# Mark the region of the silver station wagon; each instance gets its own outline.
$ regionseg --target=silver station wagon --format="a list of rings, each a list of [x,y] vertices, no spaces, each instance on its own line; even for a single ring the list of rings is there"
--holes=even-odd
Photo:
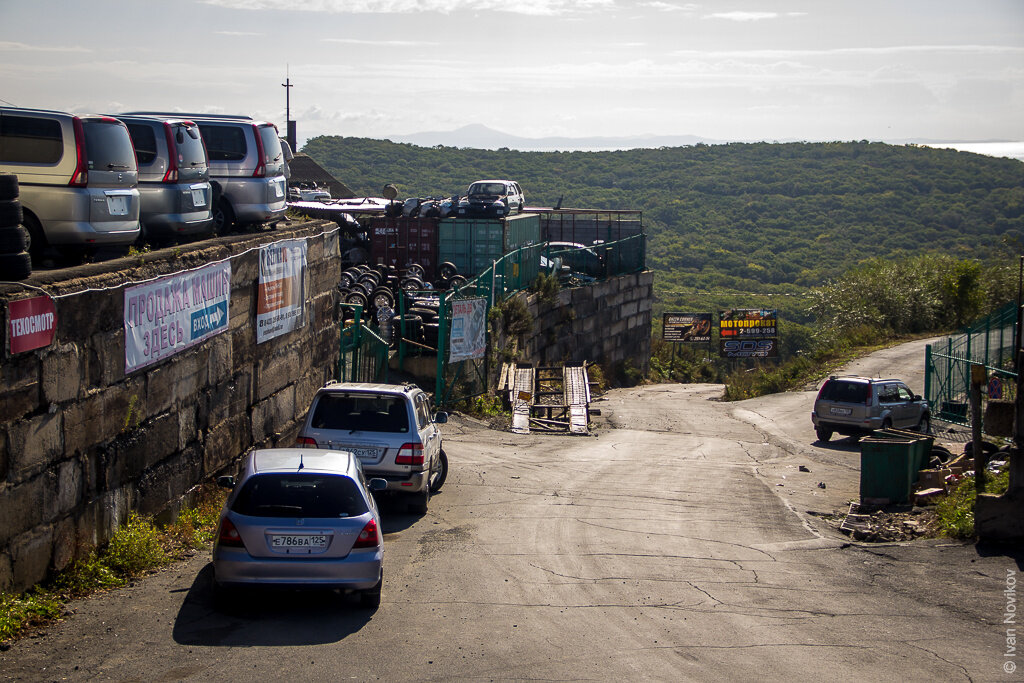
[[[327,588],[358,592],[364,606],[379,607],[382,582],[382,534],[380,517],[369,488],[384,488],[384,482],[375,479],[367,483],[355,457],[349,452],[312,449],[261,449],[247,454],[239,477],[221,477],[217,483],[233,488],[221,514],[218,535],[213,552],[215,587],[222,599],[239,586],[274,585]]]

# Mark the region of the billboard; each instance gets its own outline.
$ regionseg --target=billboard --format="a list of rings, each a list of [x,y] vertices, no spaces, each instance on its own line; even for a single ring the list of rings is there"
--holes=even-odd
[[[711,339],[712,315],[708,313],[665,313],[663,317],[663,340],[673,342],[710,344]]]
[[[484,357],[486,350],[486,321],[487,301],[484,297],[464,300],[455,300],[451,302],[452,312],[449,361],[454,362]]]
[[[256,338],[258,344],[305,326],[305,285],[307,266],[307,242],[303,239],[278,242],[261,247],[259,251],[259,276],[257,293]]]
[[[730,309],[721,312],[719,317],[720,347],[720,356],[726,358],[774,358],[778,356],[778,323],[777,309]]]
[[[228,329],[228,317],[231,288],[231,262],[210,264],[195,270],[159,278],[143,284],[127,288],[124,293],[125,371],[128,373],[174,355]]]

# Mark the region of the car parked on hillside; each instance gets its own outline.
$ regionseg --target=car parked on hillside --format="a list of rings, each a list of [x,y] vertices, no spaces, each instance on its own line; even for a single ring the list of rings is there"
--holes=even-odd
[[[517,182],[506,180],[481,180],[473,183],[469,186],[466,197],[462,198],[458,205],[457,216],[461,218],[470,217],[503,217],[522,212],[525,204],[524,192]]]
[[[286,448],[254,450],[246,456],[239,477],[221,477],[217,483],[233,489],[223,508],[213,552],[214,584],[219,591],[241,586],[272,585],[319,587],[357,591],[364,606],[379,607],[383,574],[381,520],[370,489],[385,487],[383,480],[366,481],[355,456],[348,452]]]
[[[930,430],[931,419],[928,402],[919,395],[913,393],[905,383],[897,379],[879,379],[855,376],[831,377],[821,386],[812,410],[811,417],[818,439],[824,442],[829,440],[834,433],[850,436],[865,434],[880,428],[915,429],[926,435]]]
[[[409,509],[426,514],[430,495],[439,491],[447,476],[448,460],[442,446],[442,439],[438,424],[447,422],[447,412],[433,413],[427,393],[413,385],[331,382],[316,392],[298,438],[298,446],[306,448],[340,449],[354,453],[367,476],[381,478],[388,482],[385,491],[407,497]]]
[[[196,114],[179,114],[164,112],[131,112],[124,115],[151,115],[176,116],[198,123],[208,153],[210,181],[214,187],[215,201],[213,207],[214,230],[219,233],[229,231],[232,227],[263,223],[275,224],[284,218],[287,208],[287,183],[284,173],[284,155],[277,129],[272,123],[254,120],[247,116]]]
[[[17,174],[24,225],[30,238],[29,251],[37,258],[48,246],[75,249],[132,244],[139,235],[140,198],[138,187],[138,169],[130,136],[123,122],[109,116],[79,115],[55,111],[0,106],[0,171]]]
[[[150,116],[122,116],[118,118],[126,125],[131,136],[139,169],[139,188],[141,204],[140,220],[141,238],[159,241],[183,235],[203,234],[213,230],[212,194],[207,153],[198,126],[190,120],[170,117]]]

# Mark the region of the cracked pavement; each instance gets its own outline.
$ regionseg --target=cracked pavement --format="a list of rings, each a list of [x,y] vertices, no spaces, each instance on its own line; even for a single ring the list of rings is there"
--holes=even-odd
[[[790,680],[794,678],[900,681],[1011,680],[1003,671],[1006,629],[1001,624],[1006,571],[1022,568],[1021,554],[944,540],[873,546],[854,545],[809,513],[836,512],[857,494],[859,451],[853,443],[815,444],[809,416],[813,390],[731,404],[719,402],[721,387],[710,385],[659,385],[612,391],[604,397],[596,436],[512,435],[456,415],[444,429],[451,474],[425,517],[406,514],[401,506],[384,500],[385,580],[381,609],[367,612],[347,597],[320,593],[256,592],[226,609],[213,607],[207,552],[120,590],[76,602],[71,616],[39,637],[24,639],[0,655],[0,680],[218,680],[238,678],[392,680]],[[909,375],[924,356],[922,343],[884,352],[875,374]]]

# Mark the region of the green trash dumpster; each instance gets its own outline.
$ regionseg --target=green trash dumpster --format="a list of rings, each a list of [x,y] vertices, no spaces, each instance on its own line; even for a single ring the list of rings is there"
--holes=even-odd
[[[931,453],[935,437],[917,432],[888,428],[873,431],[874,436],[886,439],[902,439],[911,442],[912,473],[911,482],[916,482],[918,478],[918,472],[922,469],[926,469],[930,466]]]
[[[862,502],[883,504],[892,503],[904,503],[909,500],[913,483],[917,480],[918,465],[917,454],[920,447],[916,441],[891,434],[880,434],[876,431],[875,435],[861,439],[861,463],[860,496]]]

